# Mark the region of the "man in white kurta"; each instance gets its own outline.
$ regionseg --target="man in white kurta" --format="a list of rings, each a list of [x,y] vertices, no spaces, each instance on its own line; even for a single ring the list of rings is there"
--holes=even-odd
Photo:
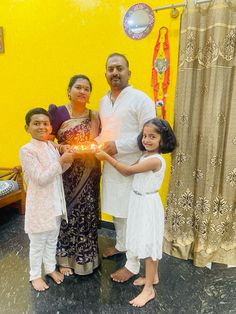
[[[125,56],[115,53],[108,57],[106,65],[106,77],[111,89],[101,100],[99,110],[101,120],[102,130],[97,142],[104,143],[104,150],[111,155],[114,155],[117,160],[129,164],[135,163],[139,158],[141,154],[137,144],[137,137],[141,130],[145,122],[155,117],[155,106],[152,100],[144,93],[128,85],[130,74],[128,61]],[[131,192],[133,176],[126,177],[122,175],[114,168],[106,162],[104,163],[102,182],[102,211],[113,216],[113,220],[116,232],[116,243],[115,247],[107,249],[104,253],[104,257],[108,257],[126,251],[125,243],[126,241],[126,223],[128,211],[128,205]],[[132,256],[131,252],[126,252],[127,261],[125,266],[110,276],[116,281],[123,282],[139,272],[139,261]]]

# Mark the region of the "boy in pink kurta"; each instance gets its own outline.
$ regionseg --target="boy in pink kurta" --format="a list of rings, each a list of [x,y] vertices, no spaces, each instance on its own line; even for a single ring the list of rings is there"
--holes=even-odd
[[[25,223],[25,231],[28,235],[30,240],[30,280],[34,289],[38,291],[43,291],[49,288],[49,287],[42,277],[42,263],[44,267],[45,274],[49,275],[58,285],[64,280],[64,275],[56,271],[56,250],[57,238],[59,233],[61,218],[63,215],[66,219],[66,209],[62,179],[62,174],[71,164],[74,158],[73,153],[65,152],[61,157],[59,154],[55,144],[48,140],[52,129],[51,126],[49,113],[44,108],[36,108],[31,110],[27,113],[25,119],[26,123],[25,130],[32,135],[31,141],[20,149],[20,158],[27,187]]]

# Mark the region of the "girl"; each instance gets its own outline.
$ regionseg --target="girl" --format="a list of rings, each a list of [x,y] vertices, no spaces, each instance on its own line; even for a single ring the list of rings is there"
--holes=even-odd
[[[165,167],[165,159],[159,154],[172,152],[176,146],[176,138],[168,122],[155,118],[145,123],[142,131],[138,137],[138,147],[145,152],[137,163],[129,166],[118,161],[103,151],[98,151],[95,156],[101,160],[106,160],[122,174],[126,176],[135,174],[132,185],[133,189],[130,197],[127,224],[126,249],[139,259],[145,259],[145,277],[140,277],[134,281],[134,285],[144,285],[142,292],[135,298],[128,303],[136,307],[141,307],[156,296],[153,285],[159,283],[158,272],[158,262],[162,257],[162,247],[164,227],[164,211],[161,199],[158,192],[161,186],[164,177]]]

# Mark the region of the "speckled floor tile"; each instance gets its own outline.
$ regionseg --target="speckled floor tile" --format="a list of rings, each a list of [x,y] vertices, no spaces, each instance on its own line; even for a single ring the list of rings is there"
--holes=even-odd
[[[24,217],[18,215],[14,209],[0,209],[0,273],[1,277],[0,286],[0,314],[43,314],[47,313],[56,314],[84,313],[89,314],[97,313],[106,314],[123,314],[136,313],[161,314],[165,313],[182,314],[236,314],[236,269],[214,268],[210,270],[206,268],[198,268],[193,266],[191,261],[184,261],[165,255],[160,263],[160,282],[156,287],[156,298],[141,309],[134,308],[127,303],[142,289],[133,285],[131,280],[123,284],[113,282],[110,278],[110,274],[125,263],[125,255],[120,255],[110,259],[101,259],[101,266],[90,276],[76,276],[66,277],[62,285],[58,286],[49,278],[46,279],[50,286],[49,290],[41,293],[34,291],[28,281],[28,249],[29,240],[23,229]],[[99,245],[101,254],[104,248],[114,243],[114,231],[102,228],[99,232]],[[141,273],[144,270],[142,262]]]

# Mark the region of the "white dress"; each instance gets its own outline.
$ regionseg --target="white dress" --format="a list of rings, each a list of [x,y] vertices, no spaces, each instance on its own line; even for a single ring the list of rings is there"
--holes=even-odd
[[[127,250],[131,251],[133,255],[141,259],[150,257],[154,260],[161,259],[162,255],[162,248],[164,229],[164,208],[159,193],[157,192],[161,187],[164,176],[166,165],[164,158],[159,154],[154,154],[150,156],[142,156],[139,161],[139,163],[148,158],[157,158],[161,160],[162,165],[160,170],[155,172],[151,171],[135,174],[134,177],[132,186],[133,190],[131,194],[129,202],[127,226],[126,245]]]

